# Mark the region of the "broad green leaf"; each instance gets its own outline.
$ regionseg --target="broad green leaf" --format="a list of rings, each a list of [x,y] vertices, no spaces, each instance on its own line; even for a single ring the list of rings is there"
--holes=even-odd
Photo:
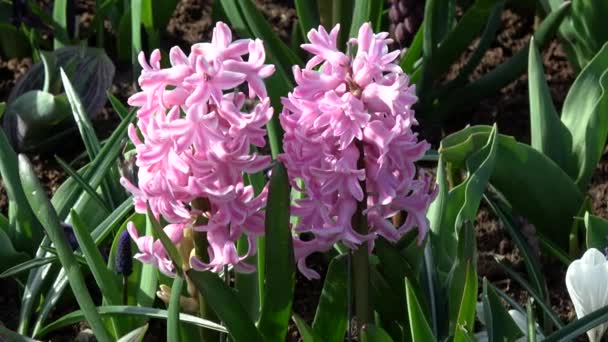
[[[294,2],[299,25],[304,38],[311,29],[316,28],[320,25],[320,21],[317,0],[295,0]]]
[[[58,24],[63,30],[67,32],[68,24],[68,15],[67,10],[68,4],[68,0],[56,0],[53,4],[53,18],[54,22]],[[57,39],[60,37],[55,37],[53,45],[55,50],[56,50],[64,46],[64,44],[68,44],[68,42]]]
[[[361,342],[391,342],[394,340],[390,336],[385,330],[378,326],[370,323],[365,326],[365,327],[361,329]]]
[[[258,286],[258,275],[257,270],[251,273],[235,272],[235,289],[240,301],[244,306],[252,320],[256,322],[259,318],[261,305],[260,304],[260,294]],[[237,244],[237,252],[240,256],[246,254],[249,249],[249,243],[246,235],[241,235]],[[255,264],[257,260],[257,256],[254,255],[246,259],[245,262]]]
[[[608,244],[608,221],[598,216],[592,215],[587,211],[584,216],[584,220],[586,231],[586,245],[587,249],[592,248],[603,250]]]
[[[156,293],[158,286],[159,271],[154,265],[148,264],[142,265],[141,274],[137,288],[136,297],[137,304],[145,307],[149,306],[153,306],[156,297]],[[145,235],[149,236],[153,236],[154,232],[150,218],[146,216],[146,220]],[[140,236],[142,236],[141,231],[140,232]]]
[[[597,54],[581,72],[570,89],[564,103],[561,119],[572,135],[572,151],[578,167],[576,182],[581,191],[586,191],[589,182],[597,164],[601,158],[608,133],[608,122],[605,118],[608,108],[608,62],[608,42]]]
[[[485,323],[488,334],[489,342],[514,341],[523,336],[522,332],[510,316],[497,294],[488,286],[486,277],[483,280],[483,291],[482,298]]]
[[[370,17],[372,12],[372,8],[374,1],[370,0],[354,0],[354,5],[352,19],[349,36],[352,37],[357,37],[360,27],[365,23],[370,21]]]
[[[99,315],[106,316],[124,316],[122,315],[131,316],[153,318],[166,320],[168,317],[168,311],[154,308],[134,306],[101,306],[96,308]],[[51,332],[64,327],[72,325],[83,320],[84,316],[82,310],[77,310],[62,317],[43,328],[36,337],[44,336]],[[226,328],[219,324],[188,314],[180,313],[179,317],[181,322],[196,326],[221,332],[227,332]]]
[[[322,336],[325,341],[330,342],[335,341],[337,342],[344,341],[344,336],[346,332],[348,316],[347,307],[348,300],[347,296],[348,290],[348,284],[346,256],[336,256],[330,263],[325,278],[322,291],[317,308],[312,327],[315,335]]]
[[[16,251],[8,235],[4,230],[0,230],[0,271],[6,270],[2,275],[1,273],[0,278],[6,277],[5,273],[16,273],[9,272],[29,258],[27,254],[20,252]]]
[[[512,137],[499,135],[494,171],[489,180],[495,188],[501,192],[512,205],[514,210],[528,218],[536,227],[538,231],[551,238],[559,247],[567,248],[569,231],[573,218],[577,213],[583,202],[583,195],[575,184],[565,172],[550,159],[531,147],[518,142]],[[475,162],[468,157],[486,143],[491,130],[489,126],[474,126],[450,135],[443,140],[440,152],[447,162],[459,165],[466,161]]]
[[[190,269],[187,273],[189,278],[191,279],[206,301],[213,309],[226,327],[232,338],[236,341],[254,341],[252,342],[262,341],[262,337],[249,317],[233,290],[222,281],[217,274],[209,272],[201,272]]]
[[[181,341],[179,321],[180,305],[180,299],[184,283],[184,279],[178,276],[174,279],[171,291],[171,295],[170,302],[168,307],[167,330],[167,341],[173,341],[177,342]]]
[[[78,303],[82,309],[98,340],[101,341],[111,341],[111,338],[95,308],[94,304],[85,284],[83,275],[64,234],[57,215],[35,175],[29,162],[25,156],[19,156],[19,169],[20,177],[23,183],[27,199],[31,206],[35,208],[34,213],[43,226],[57,250],[59,259],[66,272],[71,287]]]
[[[265,274],[264,293],[266,297],[263,302],[258,328],[266,340],[281,341],[286,338],[291,312],[295,282],[295,259],[293,250],[291,229],[289,225],[290,213],[290,189],[286,170],[281,163],[277,162],[273,168],[270,182],[265,221],[265,238],[266,242],[265,251]]]
[[[18,264],[5,270],[5,271],[0,274],[0,278],[4,278],[13,277],[18,274],[22,272],[31,270],[31,269],[39,267],[57,261],[57,256],[49,256],[51,257],[38,258],[34,258]],[[0,243],[4,239],[1,231],[0,233]],[[2,256],[3,261],[7,256]],[[6,246],[4,246],[2,250],[6,250]]]
[[[143,0],[131,0],[130,3],[130,10],[131,44],[131,61],[133,69],[133,77],[134,83],[137,79],[137,76],[141,69],[141,67],[138,62],[138,55],[142,50],[142,35],[141,31],[142,13]]]
[[[293,314],[292,319],[296,326],[299,333],[304,342],[322,342],[323,340],[321,337],[317,336],[313,330],[301,317],[296,314]]]
[[[31,56],[31,50],[32,50],[27,38],[24,33],[11,24],[2,22],[0,24],[0,55],[8,60],[14,58],[22,58]],[[6,11],[9,12],[10,8]]]
[[[2,325],[0,325],[0,340],[2,340],[6,339],[6,341],[17,342],[40,342],[40,341],[32,339],[12,331]]]
[[[408,314],[411,332],[411,337],[413,341],[435,341],[432,331],[415,294],[408,279],[406,277],[405,282]]]
[[[577,0],[572,2],[572,13],[569,19],[571,24],[573,37],[572,42],[574,48],[577,52],[580,67],[584,67],[602,47],[608,40],[608,29],[605,22],[605,16],[608,11],[608,3],[603,1],[583,0]]]
[[[465,283],[461,298],[454,339],[455,342],[468,341],[465,332],[472,332],[475,324],[475,313],[477,301],[477,273],[473,261],[469,261],[466,265]]]
[[[531,133],[531,146],[550,158],[574,179],[576,176],[576,172],[572,155],[572,136],[564,124],[560,120],[559,115],[554,107],[549,88],[545,78],[542,60],[534,39],[531,40],[529,51],[528,64],[530,113]]]

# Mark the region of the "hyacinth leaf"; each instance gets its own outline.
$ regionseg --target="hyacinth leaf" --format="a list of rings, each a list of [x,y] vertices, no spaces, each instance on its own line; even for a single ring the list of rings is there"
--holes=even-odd
[[[567,325],[546,337],[543,341],[554,342],[575,340],[579,336],[583,335],[588,331],[608,321],[608,306],[607,306],[593,312],[573,321]]]
[[[394,340],[390,336],[385,330],[378,326],[374,324],[367,324],[361,331],[361,342],[391,342]]]
[[[524,72],[526,68],[527,60],[528,48],[523,48],[508,60],[480,78],[464,87],[455,89],[438,100],[438,105],[434,107],[433,112],[429,117],[434,117],[435,113],[439,117],[443,116],[457,108],[466,108],[467,104],[479,102],[477,101],[491,95],[508,84]],[[541,48],[548,43],[566,15],[569,10],[570,2],[564,2],[562,6],[558,10],[551,13],[547,16],[539,26],[534,35],[535,40]]]
[[[262,341],[262,336],[253,323],[232,289],[227,286],[219,277],[217,274],[209,272],[201,272],[190,269],[187,273],[189,277],[210,306],[225,325],[232,338],[236,341]]]
[[[266,207],[265,228],[265,270],[264,297],[258,328],[265,339],[278,341],[286,338],[291,312],[295,282],[295,260],[292,239],[292,235],[289,224],[290,216],[290,189],[286,170],[279,161],[273,168],[269,187],[268,202]]]
[[[456,88],[463,86],[468,80],[470,75],[478,66],[486,52],[490,47],[496,37],[496,33],[502,24],[501,17],[504,9],[505,1],[497,1],[488,17],[487,21],[476,48],[469,58],[466,63],[460,70],[457,77],[452,81],[451,81],[441,90],[441,94],[451,91]]]
[[[608,235],[608,221],[598,216],[592,215],[587,211],[584,216],[584,222],[586,229],[586,245],[587,249],[594,248],[599,250],[603,250],[606,246],[608,241],[607,239]]]
[[[51,257],[37,258],[31,259],[13,266],[7,269],[0,274],[0,278],[4,278],[13,277],[23,272],[31,270],[31,269],[46,265],[50,263],[53,263],[57,261],[57,256],[49,256]],[[0,232],[0,242],[4,239],[2,230]],[[2,256],[3,260],[7,256]],[[3,251],[7,246],[3,247]]]
[[[104,298],[110,305],[119,305],[121,292],[118,278],[107,268],[106,263],[103,258],[89,231],[76,211],[72,210],[70,214],[73,228],[78,244],[96,282],[99,287]]]
[[[221,6],[223,13],[228,19],[230,21],[231,27],[241,35],[244,36],[252,36],[252,33],[249,28],[241,12],[238,4],[236,1],[228,0],[220,0]]]
[[[488,333],[489,341],[514,341],[523,336],[522,332],[513,320],[502,303],[498,295],[494,292],[492,288],[488,287],[488,282],[485,277],[483,280],[483,291],[482,298],[484,315],[486,328]]]
[[[475,267],[470,260],[466,265],[465,283],[461,298],[454,338],[454,342],[468,341],[465,332],[472,332],[475,324],[475,318],[477,298],[477,274]]]
[[[122,145],[120,142],[126,135],[129,124],[135,119],[135,113],[133,110],[126,119],[122,121],[103,145],[96,158],[83,171],[83,179],[88,182],[91,188],[96,189],[112,167],[114,166],[122,150]],[[52,203],[56,209],[60,219],[66,219],[71,208],[75,206],[78,207],[77,203],[85,201],[88,196],[83,196],[78,184],[73,179],[69,178],[59,188],[55,193],[52,199]]]
[[[553,242],[563,249],[567,248],[570,224],[582,205],[584,197],[576,185],[565,172],[550,159],[528,145],[517,142],[513,137],[499,135],[494,171],[489,180],[495,188],[502,193],[511,204],[514,210],[528,218],[541,233],[552,238]],[[462,166],[466,161],[474,167],[475,161],[469,158],[473,153],[481,148],[487,141],[492,128],[488,126],[472,126],[444,138],[440,152],[447,162],[452,163],[455,167]],[[557,188],[554,184],[561,184]],[[553,200],[547,202],[548,197]],[[564,231],[555,231],[559,228]]]
[[[323,336],[324,341],[328,342],[337,341],[335,342],[343,341],[347,326],[348,315],[347,314],[347,304],[348,300],[347,295],[347,269],[346,256],[336,256],[330,263],[328,269],[312,326],[315,335],[319,336]]]
[[[235,287],[237,295],[247,311],[252,321],[256,321],[259,319],[260,311],[260,294],[258,286],[258,275],[257,271],[250,273],[235,272]],[[238,255],[242,255],[246,254],[249,248],[248,239],[246,235],[242,235],[239,239],[237,245],[237,251]],[[244,261],[247,263],[255,264],[257,259],[256,256],[251,256]]]
[[[545,280],[541,268],[539,258],[532,250],[525,236],[522,234],[521,227],[516,227],[514,217],[505,204],[498,203],[491,199],[486,195],[484,195],[484,199],[490,208],[497,216],[503,224],[517,247],[519,251],[522,255],[524,264],[529,278],[531,279],[532,285],[538,294],[543,298],[547,298]]]
[[[500,267],[512,279],[516,282],[534,298],[536,303],[558,328],[563,327],[563,323],[552,309],[544,300],[525,279],[510,267],[503,262],[497,259],[497,263]]]
[[[407,301],[407,309],[411,332],[411,337],[413,341],[435,341],[435,338],[425,315],[408,278],[405,278],[405,289]]]
[[[294,2],[298,19],[299,26],[303,36],[305,37],[306,35],[311,29],[316,28],[320,25],[320,20],[317,0],[295,0]]]
[[[314,331],[306,321],[298,315],[294,313],[292,319],[295,324],[300,335],[304,342],[325,342],[320,336],[316,335]]]
[[[422,24],[414,37],[410,46],[406,49],[405,53],[401,59],[399,64],[403,70],[405,74],[411,75],[416,69],[416,63],[420,58],[422,54],[422,48],[424,33],[424,24]],[[416,84],[416,80],[412,77],[411,82]]]
[[[471,43],[478,35],[482,30],[485,25],[495,3],[495,1],[475,1],[473,5],[469,8],[458,22],[441,43],[434,55],[432,74],[432,78],[434,79],[443,74],[462,53],[469,47]]]
[[[184,283],[184,279],[178,276],[173,280],[173,284],[171,288],[171,295],[169,304],[168,308],[167,331],[167,341],[173,341],[177,342],[181,341],[180,330],[180,323],[179,318],[180,308],[180,299]]]
[[[10,330],[2,325],[0,325],[0,340],[3,340],[15,342],[41,342],[37,340],[35,340],[17,333],[11,330]]]
[[[105,262],[98,248],[92,238],[89,231],[76,211],[72,210],[70,214],[74,233],[87,264],[96,282],[105,301],[110,305],[121,305],[121,288],[119,284],[118,279],[107,267]],[[120,336],[125,332],[120,320],[112,318],[111,321],[115,331],[115,336]]]
[[[123,121],[127,119],[130,113],[127,107],[117,98],[109,92],[107,92],[107,95],[108,99],[114,110]]]
[[[96,308],[99,315],[104,316],[127,316],[140,317],[154,319],[161,319],[166,320],[168,317],[168,312],[165,310],[147,307],[131,306],[101,306]],[[41,329],[39,333],[36,337],[41,337],[46,335],[51,332],[70,325],[83,321],[84,315],[81,310],[77,310],[66,315],[60,318]],[[227,332],[226,328],[221,325],[211,321],[207,320],[188,314],[180,313],[179,318],[181,322],[196,326],[221,332]]]
[[[139,290],[136,295],[137,304],[145,307],[152,306],[155,300],[159,279],[159,273],[157,268],[150,264],[144,264],[142,267],[138,286],[137,287]],[[145,235],[150,236],[154,236],[154,230],[150,218],[146,215]]]
[[[68,0],[55,0],[53,6],[53,12],[52,14],[53,20],[63,31],[67,32],[68,19],[67,17],[68,15],[67,10],[68,4]],[[61,41],[59,37],[55,37],[53,43],[54,49],[56,50],[64,46],[64,45],[69,43],[65,41]]]
[[[17,156],[9,144],[4,132],[0,129],[0,173],[7,195],[9,202],[8,218],[9,222],[9,230],[5,232],[16,250],[33,254],[43,235],[43,229],[34,215],[31,207],[27,200],[18,171],[17,165]]]
[[[88,291],[78,263],[64,234],[58,217],[34,173],[30,163],[25,156],[19,156],[19,170],[28,202],[35,208],[34,213],[41,223],[55,246],[61,263],[68,277],[68,280],[78,303],[82,309],[87,320],[99,341],[111,341],[111,338],[95,308],[93,301]]]
[[[475,268],[476,252],[475,230],[472,221],[466,221],[460,229],[458,236],[458,251],[456,259],[445,282],[447,297],[447,316],[453,330],[459,321],[469,324],[474,317],[469,316],[471,313],[468,300],[472,291],[471,286],[477,286],[476,281],[474,284],[470,282],[471,277],[477,277]],[[468,328],[470,326],[464,325]]]
[[[55,156],[55,159],[67,175],[73,179],[90,197],[93,200],[103,209],[106,214],[108,214],[112,211],[100,196],[83,178],[79,173],[71,168],[68,163],[63,160],[57,156]]]
[[[608,42],[601,49],[597,54],[581,72],[571,87],[565,100],[561,119],[572,135],[572,151],[578,167],[576,182],[581,191],[585,191],[597,164],[600,160],[608,133],[608,123],[605,119],[605,115],[608,110]]]
[[[530,112],[531,134],[531,146],[550,158],[574,179],[576,175],[571,152],[572,142],[572,136],[564,124],[560,121],[559,116],[553,104],[550,91],[546,81],[541,56],[533,38],[530,43],[528,63]]]
[[[359,29],[363,24],[370,21],[372,12],[372,8],[374,1],[370,0],[354,0],[354,6],[352,16],[352,21],[350,26],[349,37],[357,37]],[[346,26],[344,29],[346,30]]]
[[[376,312],[377,317],[383,322],[388,323],[383,327],[397,340],[401,340],[402,331],[397,332],[391,327],[399,326],[406,331],[410,323],[408,322],[405,301],[405,293],[397,293],[389,284],[383,275],[378,270],[376,265],[370,265],[370,292],[371,302],[373,305],[372,309]],[[415,288],[418,298],[422,292],[419,288]],[[387,324],[391,321],[390,326]]]
[[[116,341],[118,342],[135,342],[142,341],[148,329],[149,326],[150,325],[146,324],[133,330],[123,336]]]
[[[138,62],[138,55],[141,50],[142,52],[142,35],[141,31],[142,13],[142,2],[145,0],[134,0],[130,2],[130,15],[131,40],[130,38],[131,46],[131,62],[133,67],[133,71],[134,83],[136,80],[136,75],[140,74],[141,67]]]
[[[26,254],[27,253],[18,252],[14,247],[8,235],[4,230],[0,229],[0,272],[5,270],[9,271],[14,269],[15,265],[19,265],[31,257]],[[0,275],[0,279],[1,278],[6,276]]]

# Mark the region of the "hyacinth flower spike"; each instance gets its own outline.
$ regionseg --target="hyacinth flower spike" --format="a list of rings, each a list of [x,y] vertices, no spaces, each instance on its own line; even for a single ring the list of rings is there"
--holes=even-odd
[[[122,178],[120,183],[133,195],[136,212],[146,214],[148,207],[156,220],[164,225],[163,229],[186,261],[184,267],[219,272],[229,265],[240,271],[253,271],[253,267],[243,262],[247,257],[256,253],[256,238],[264,233],[264,211],[267,194],[266,190],[255,196],[252,187],[244,184],[242,175],[263,170],[269,167],[272,158],[249,152],[251,146],[261,147],[265,146],[265,126],[272,116],[273,112],[263,80],[274,72],[274,66],[265,64],[265,51],[262,41],[247,39],[233,40],[231,31],[225,23],[217,22],[211,42],[204,42],[193,45],[189,54],[174,46],[170,51],[170,67],[162,68],[160,63],[161,53],[154,50],[147,61],[143,53],[138,57],[143,70],[138,80],[142,90],[129,98],[129,104],[137,108],[137,125],[129,127],[129,137],[135,146],[137,173],[136,177]],[[142,262],[153,265],[168,276],[175,276],[174,266],[161,242],[150,236],[142,236],[131,222],[127,231],[139,249],[134,258]],[[236,242],[243,234],[249,240],[249,251],[242,256],[237,253]],[[195,234],[201,234],[207,247],[195,252],[193,239]],[[158,296],[167,299],[167,289],[160,289]]]
[[[566,273],[566,283],[568,292],[575,308],[576,314],[579,319],[591,313],[608,305],[608,261],[603,253],[593,247],[585,252],[581,259],[573,261],[569,266]],[[587,334],[591,342],[595,342],[600,341],[605,332],[608,327],[608,322],[587,331]]]
[[[414,87],[395,61],[400,51],[389,51],[390,40],[387,33],[373,33],[367,22],[360,29],[356,39],[351,39],[348,50],[356,51],[352,57],[342,52],[337,45],[339,24],[328,33],[322,26],[307,33],[310,42],[301,47],[313,55],[304,69],[294,65],[293,71],[297,86],[283,101],[284,109],[279,118],[285,132],[283,144],[284,152],[278,157],[286,166],[292,186],[306,195],[292,207],[292,214],[299,216],[299,224],[293,229],[296,234],[294,246],[300,272],[310,278],[319,278],[318,274],[306,265],[306,257],[315,252],[325,252],[339,241],[353,250],[367,243],[372,250],[374,239],[380,235],[393,243],[413,228],[418,230],[418,241],[422,243],[428,230],[426,211],[435,196],[435,191],[431,189],[431,178],[416,169],[414,163],[422,158],[431,145],[419,140],[412,129],[417,124],[412,107],[417,100]],[[403,211],[407,212],[405,223],[396,227],[390,221],[391,216]],[[352,224],[359,215],[364,215],[368,225],[363,230]]]

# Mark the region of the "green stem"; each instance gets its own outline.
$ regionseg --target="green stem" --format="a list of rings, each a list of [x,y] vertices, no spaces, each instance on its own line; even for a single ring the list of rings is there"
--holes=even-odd
[[[353,254],[353,272],[355,307],[355,313],[357,320],[357,329],[360,336],[363,327],[371,321],[372,314],[369,295],[370,279],[370,269],[369,260],[368,243],[364,242]],[[363,200],[358,203],[357,210],[351,221],[353,227],[359,234],[366,235],[368,232],[367,220],[364,212],[367,207],[367,198],[365,182],[364,180],[360,184],[365,194]],[[365,162],[363,142],[357,140],[357,146],[359,150],[359,159],[356,168],[365,170]]]
[[[264,301],[264,290],[265,268],[265,237],[257,237],[257,264],[258,286],[259,296],[260,308],[263,307]]]

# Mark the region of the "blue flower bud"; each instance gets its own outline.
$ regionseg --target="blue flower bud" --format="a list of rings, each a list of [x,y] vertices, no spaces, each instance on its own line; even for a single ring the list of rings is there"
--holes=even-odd
[[[117,273],[121,274],[125,276],[129,276],[132,272],[133,268],[131,244],[131,240],[130,236],[126,230],[120,234],[115,257],[115,265]]]

